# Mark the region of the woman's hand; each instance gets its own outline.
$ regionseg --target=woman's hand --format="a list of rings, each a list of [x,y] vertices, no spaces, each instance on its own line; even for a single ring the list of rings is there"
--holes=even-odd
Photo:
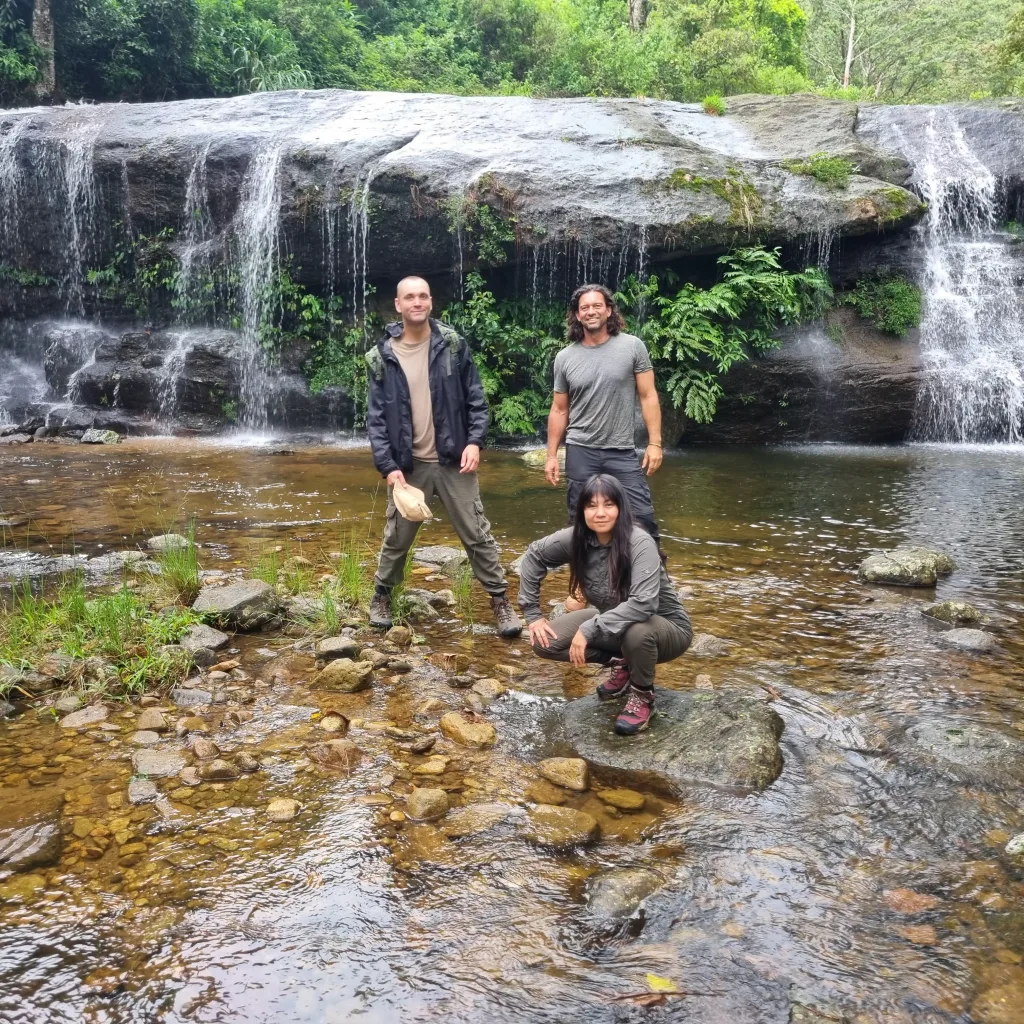
[[[550,646],[550,640],[557,638],[557,635],[547,619],[542,617],[529,624],[528,627],[531,643],[535,646],[539,646],[546,649]]]
[[[583,666],[586,662],[586,656],[587,640],[580,630],[577,630],[570,645],[569,652],[570,661],[573,666],[578,668]]]

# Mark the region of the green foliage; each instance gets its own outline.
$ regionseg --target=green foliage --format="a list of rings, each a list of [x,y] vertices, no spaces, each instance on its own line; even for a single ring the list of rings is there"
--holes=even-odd
[[[155,612],[125,585],[113,593],[89,597],[80,574],[63,579],[52,597],[34,595],[28,583],[15,591],[9,608],[0,613],[0,663],[19,669],[31,668],[52,652],[62,652],[78,660],[98,655],[116,668],[122,690],[130,693],[153,686],[171,684],[184,678],[188,667],[188,659],[162,650],[165,645],[173,645],[198,618],[190,610],[177,608],[160,613]]]
[[[7,264],[0,264],[0,283],[12,283],[22,287],[44,287],[56,284],[53,279],[34,272],[13,267]]]
[[[735,363],[748,359],[752,353],[778,347],[777,331],[780,326],[799,322],[820,314],[832,297],[827,277],[815,267],[796,274],[782,269],[779,250],[754,247],[737,250],[718,259],[725,270],[720,281],[705,289],[688,282],[673,295],[662,295],[658,278],[652,275],[645,283],[629,277],[617,298],[630,314],[630,325],[646,342],[655,365],[657,380],[676,408],[683,407],[686,415],[698,422],[711,422],[723,391],[721,379]],[[642,322],[637,314],[641,308],[652,311]]]
[[[148,317],[173,305],[180,262],[168,246],[175,234],[173,228],[164,228],[153,236],[140,235],[132,237],[119,247],[105,268],[88,270],[87,281],[96,287],[105,300],[116,302],[141,318]]]
[[[899,276],[883,276],[878,278],[860,281],[852,292],[842,296],[841,301],[854,307],[862,318],[871,322],[880,330],[899,337],[904,337],[910,328],[919,326],[921,317],[921,291],[916,285]]]
[[[729,224],[750,232],[765,221],[764,201],[750,177],[742,170],[730,166],[725,176],[717,178],[705,178],[685,169],[678,169],[669,176],[666,183],[670,189],[687,189],[693,191],[708,190],[728,204],[730,211]]]
[[[848,188],[851,174],[856,170],[849,160],[843,157],[831,157],[823,152],[816,152],[803,161],[794,160],[784,161],[783,166],[792,173],[811,176],[829,188],[838,190]]]
[[[475,191],[466,197],[453,196],[444,207],[450,233],[460,235],[471,252],[475,250],[479,265],[495,267],[502,265],[507,261],[507,245],[516,240],[516,218],[514,214],[497,212],[490,204],[477,198],[479,192]],[[510,208],[515,198],[510,192],[494,185],[492,179],[479,182],[478,189],[496,190],[503,204]]]
[[[199,593],[200,587],[199,567],[195,542],[195,522],[191,519],[183,534],[187,543],[183,546],[168,546],[156,554],[155,559],[161,570],[160,583],[168,590],[173,601],[183,604],[191,604]]]
[[[467,340],[474,355],[491,409],[493,427],[500,435],[532,435],[547,414],[550,402],[551,368],[557,351],[564,346],[564,313],[560,306],[544,304],[535,307],[524,299],[496,299],[479,273],[468,274],[465,285],[467,296],[464,301],[452,303],[442,314],[442,318],[456,328]]]
[[[703,98],[702,103],[702,107],[705,113],[714,116],[724,116],[727,111],[726,102],[717,94],[711,94]]]
[[[276,588],[280,568],[277,547],[270,546],[262,548],[250,557],[250,568],[249,575],[254,579],[260,580]]]

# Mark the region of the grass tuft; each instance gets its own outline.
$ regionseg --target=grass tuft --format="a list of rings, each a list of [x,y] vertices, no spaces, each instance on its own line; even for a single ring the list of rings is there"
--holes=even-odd
[[[184,534],[187,544],[183,547],[169,547],[156,554],[155,559],[161,570],[161,581],[173,601],[189,606],[194,601],[200,590],[199,566],[196,552],[195,537],[195,523],[194,519],[189,522]]]
[[[710,94],[702,100],[703,111],[707,114],[713,116],[725,116],[727,109],[725,100],[719,94]]]
[[[855,168],[849,160],[843,157],[832,157],[823,152],[818,152],[803,160],[783,161],[783,165],[790,173],[811,176],[829,188],[839,190],[847,188]]]

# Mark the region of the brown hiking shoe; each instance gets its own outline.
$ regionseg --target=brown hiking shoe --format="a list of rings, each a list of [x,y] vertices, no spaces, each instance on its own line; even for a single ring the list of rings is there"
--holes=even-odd
[[[505,595],[491,597],[491,605],[497,621],[499,635],[504,638],[514,638],[520,636],[524,626]]]
[[[377,589],[371,601],[369,611],[369,623],[371,627],[385,629],[391,628],[393,624],[391,595],[388,591]]]

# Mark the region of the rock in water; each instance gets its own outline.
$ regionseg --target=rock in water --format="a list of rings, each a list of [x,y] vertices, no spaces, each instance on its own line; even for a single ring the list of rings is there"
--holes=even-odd
[[[135,723],[138,730],[143,731],[163,732],[168,730],[169,726],[163,713],[157,708],[152,707],[143,709]]]
[[[359,653],[359,645],[352,637],[344,636],[327,637],[318,642],[315,649],[317,658],[325,660],[344,658],[355,660]]]
[[[338,658],[329,662],[311,681],[311,686],[330,689],[340,692],[355,692],[367,688],[371,682],[373,667],[372,663],[368,661],[355,662],[348,658]]]
[[[147,544],[151,551],[158,553],[174,550],[183,550],[187,548],[189,544],[189,539],[182,535],[170,533],[150,537]]]
[[[12,816],[5,814],[0,819],[0,868],[12,871],[26,871],[34,868],[47,867],[58,862],[62,849],[63,838],[59,825],[59,809],[41,820],[31,821],[7,827],[5,823]]]
[[[688,653],[694,656],[703,657],[717,657],[728,656],[731,645],[729,641],[707,633],[698,633],[693,638]]]
[[[109,713],[108,709],[102,705],[92,705],[70,714],[63,718],[60,723],[63,728],[72,729],[84,728],[105,721]]]
[[[588,916],[597,924],[606,924],[621,922],[635,916],[644,901],[666,883],[664,877],[656,871],[641,867],[631,868],[617,868],[600,871],[589,879],[586,887]]]
[[[90,428],[85,431],[81,438],[81,443],[86,444],[118,444],[121,439],[119,434],[115,431],[102,429]]]
[[[428,821],[435,820],[446,814],[449,808],[449,801],[447,793],[443,789],[431,788],[414,788],[407,798],[406,813],[411,820],[418,821]]]
[[[479,803],[465,806],[449,812],[440,827],[446,836],[453,839],[479,834],[489,830],[507,819],[514,809],[510,805],[501,803]]]
[[[277,616],[281,609],[280,600],[275,589],[262,580],[246,580],[220,587],[203,587],[192,606],[194,611],[203,615],[220,628],[248,631],[261,629]]]
[[[136,750],[132,757],[133,768],[137,774],[153,778],[166,777],[177,775],[185,766],[185,760],[183,756],[175,751],[165,750],[143,749]]]
[[[221,759],[215,759],[200,766],[199,771],[200,778],[206,781],[230,781],[239,777],[239,769],[230,763]]]
[[[600,827],[598,821],[590,814],[567,807],[561,807],[546,805],[538,805],[530,810],[528,824],[524,832],[525,838],[539,844],[561,850],[594,842],[600,837]]]
[[[489,723],[459,712],[450,712],[440,717],[439,726],[443,734],[454,742],[464,746],[481,748],[491,746],[496,742],[497,734],[494,726]]]
[[[983,622],[985,617],[972,605],[965,601],[948,600],[922,609],[922,614],[954,626],[970,626]]]
[[[548,781],[558,786],[579,792],[583,792],[589,788],[589,771],[586,761],[579,758],[568,758],[556,757],[546,759],[540,762],[537,767],[539,774]]]
[[[647,731],[633,737],[619,737],[614,732],[614,722],[619,706],[602,704],[595,695],[568,702],[562,712],[566,738],[577,754],[594,767],[634,773],[638,779],[677,792],[696,782],[737,790],[761,790],[774,781],[782,770],[782,758],[778,740],[784,728],[781,718],[767,704],[732,690],[676,692],[658,688],[655,703],[656,712]]]
[[[209,626],[202,624],[193,624],[177,643],[192,655],[199,650],[217,651],[224,647],[231,638],[226,634]]]
[[[309,751],[311,758],[326,767],[350,769],[358,763],[362,756],[362,751],[355,743],[347,739],[337,739],[315,744]]]
[[[901,546],[892,551],[875,554],[868,557],[860,564],[859,575],[865,582],[912,587],[930,587],[935,585],[938,577],[948,575],[956,568],[955,563],[949,555],[939,550],[921,546]]]
[[[993,653],[998,651],[998,644],[992,635],[981,630],[970,628],[955,628],[938,635],[937,639],[943,645],[975,653]]]
[[[1020,833],[1009,840],[1005,847],[1005,851],[1008,856],[1015,858],[1024,858],[1024,833]]]
[[[278,822],[288,821],[294,818],[297,814],[301,806],[298,800],[287,798],[275,798],[269,802],[266,811],[267,816],[271,821]]]

